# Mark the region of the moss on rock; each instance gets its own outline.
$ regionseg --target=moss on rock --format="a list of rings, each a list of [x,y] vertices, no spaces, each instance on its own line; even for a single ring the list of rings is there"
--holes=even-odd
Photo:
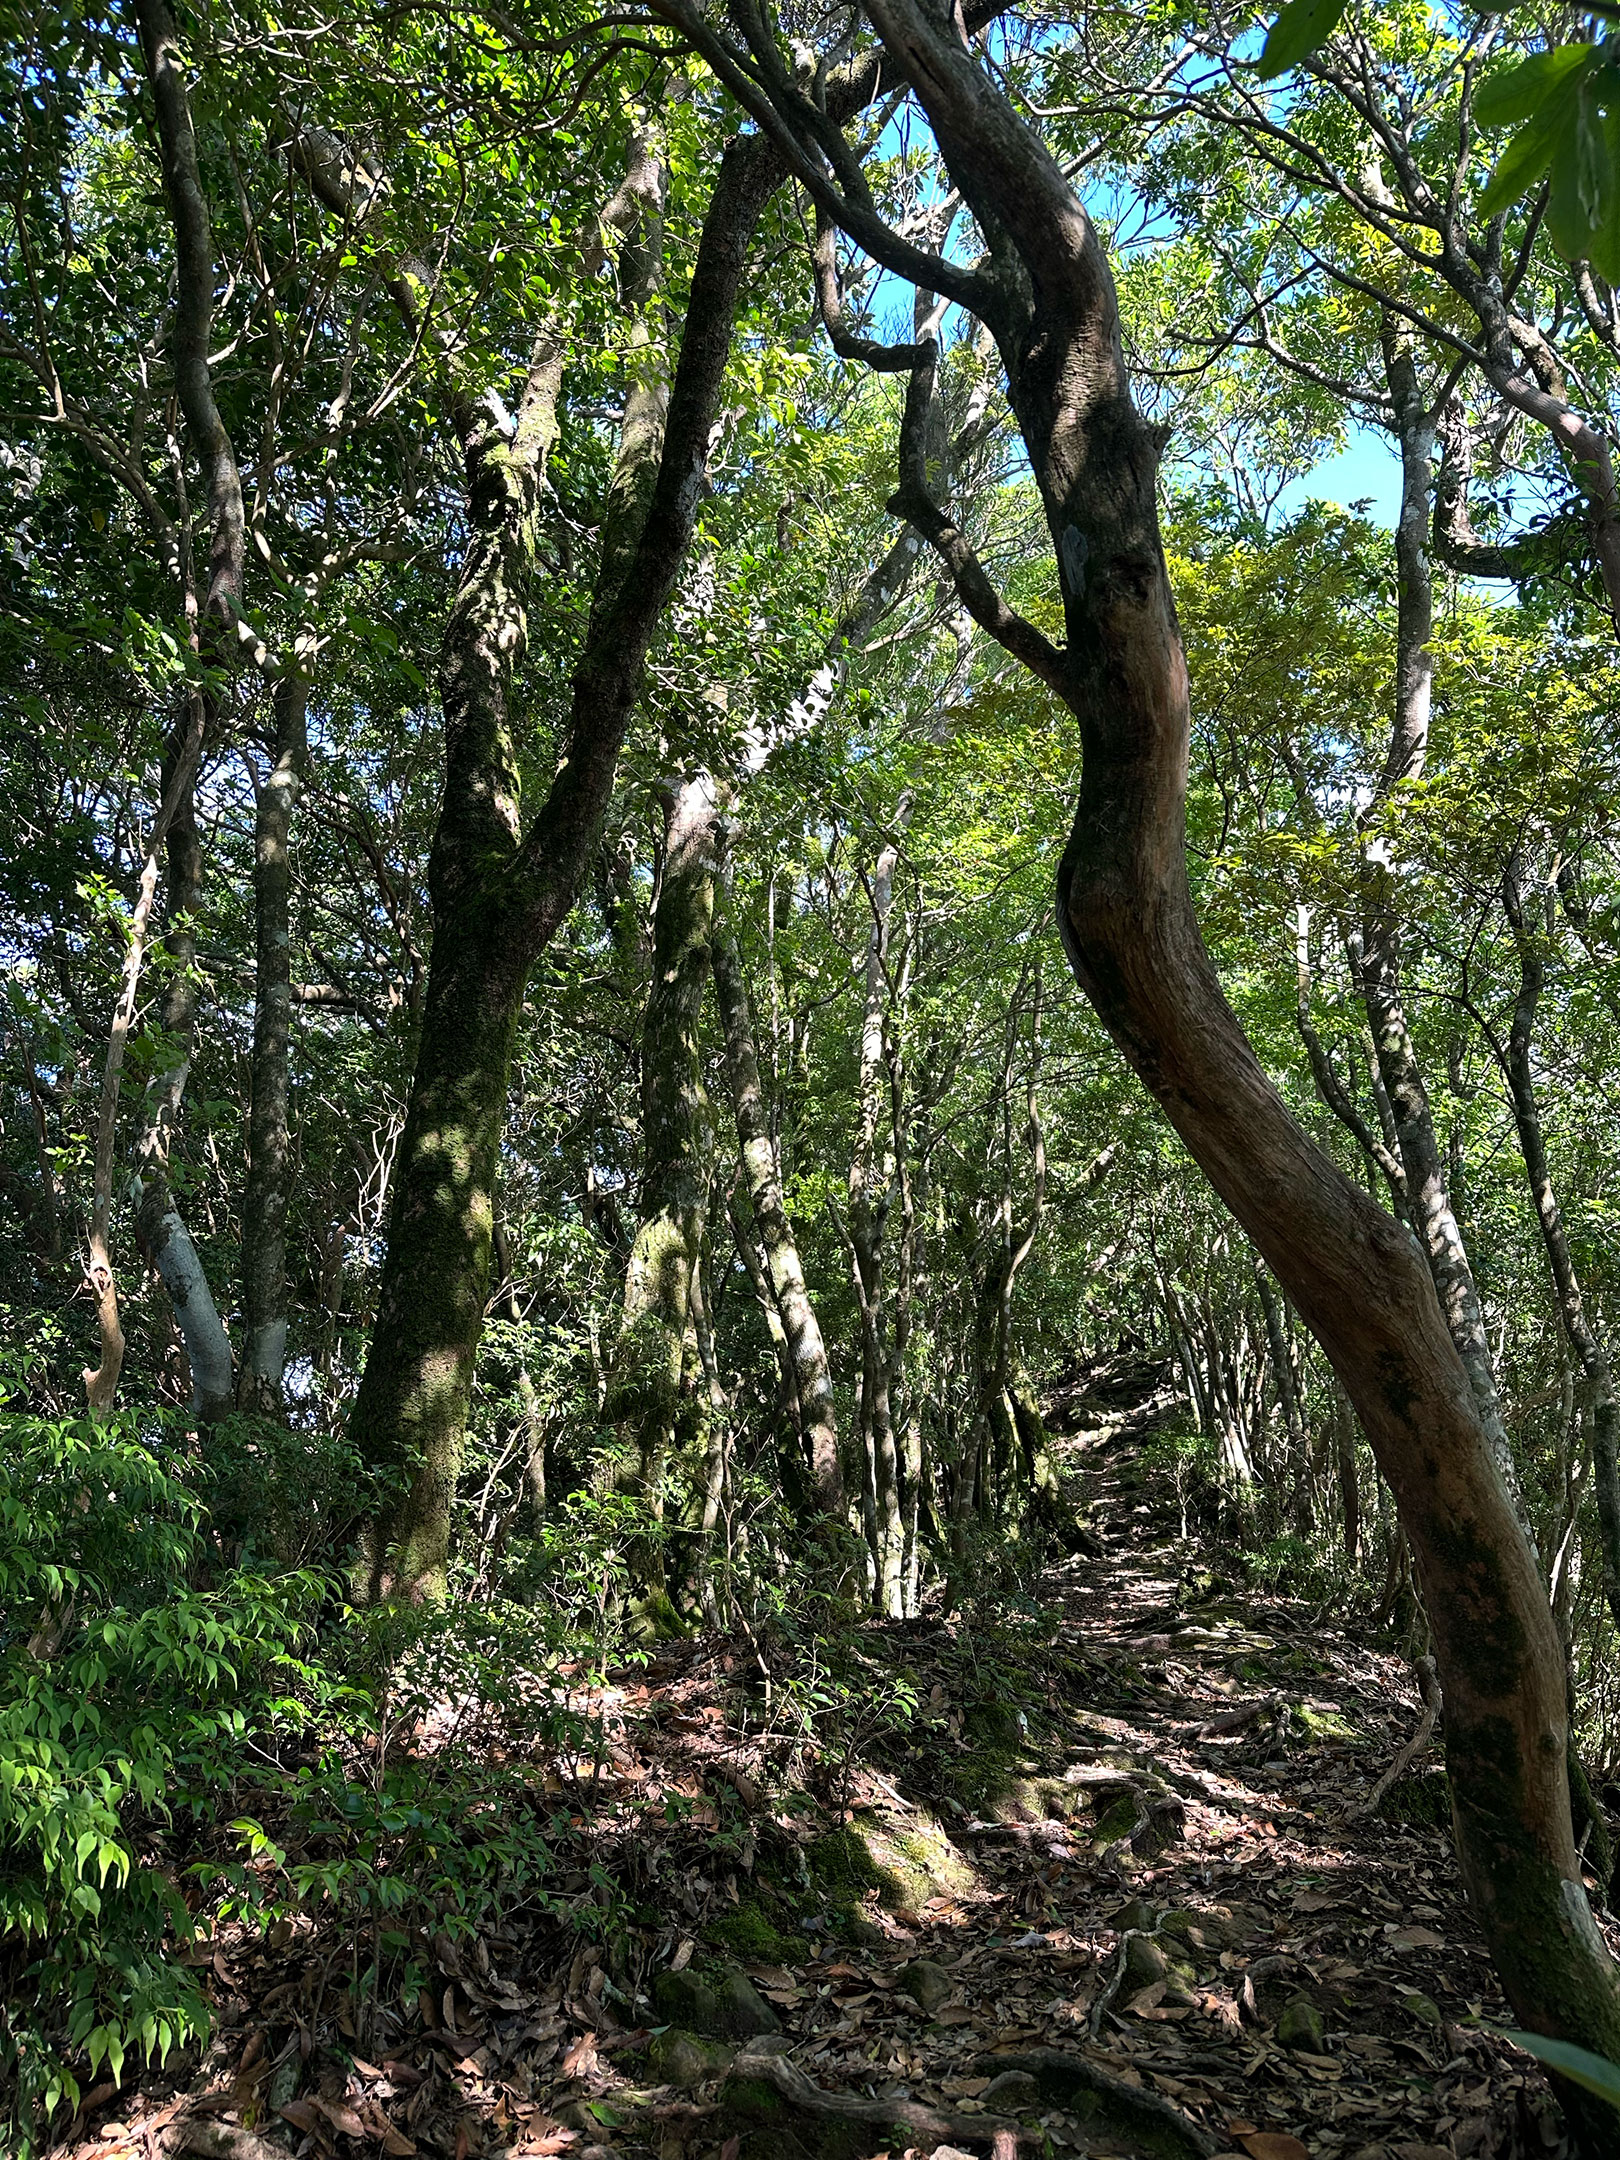
[[[804,1952],[803,1937],[778,1925],[762,1899],[746,1898],[734,1909],[709,1923],[704,1931],[705,1940],[724,1947],[739,1956],[761,1963],[784,1964],[796,1962]]]

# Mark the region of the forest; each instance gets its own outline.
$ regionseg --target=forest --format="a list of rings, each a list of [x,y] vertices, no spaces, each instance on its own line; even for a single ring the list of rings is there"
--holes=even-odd
[[[91,2160],[528,2160],[1557,2160],[1620,2152],[1620,570],[1620,12],[1607,5],[848,0],[13,0],[0,32],[0,2152]]]

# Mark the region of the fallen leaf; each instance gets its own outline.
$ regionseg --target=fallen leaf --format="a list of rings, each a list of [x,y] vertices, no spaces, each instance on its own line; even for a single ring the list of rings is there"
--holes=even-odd
[[[307,2098],[298,2098],[278,2108],[278,2114],[306,2134],[314,2131],[320,2116],[313,2102]]]
[[[365,2125],[357,2111],[342,2101],[317,2098],[312,2103],[331,2124],[344,2135],[359,2138],[365,2136]]]
[[[1411,1926],[1395,1930],[1388,1939],[1392,1947],[1402,1948],[1436,1948],[1445,1946],[1443,1937],[1426,1928]]]
[[[1308,2149],[1301,2140],[1286,2133],[1263,2131],[1252,2131],[1242,2135],[1240,2141],[1252,2160],[1310,2160]]]
[[[583,2078],[592,2074],[598,2065],[598,2053],[595,2034],[586,2032],[578,2038],[562,2057],[561,2070],[565,2077]]]

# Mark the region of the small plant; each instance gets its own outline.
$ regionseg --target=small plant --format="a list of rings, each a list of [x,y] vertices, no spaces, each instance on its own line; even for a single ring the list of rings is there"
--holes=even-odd
[[[325,1582],[298,1570],[273,1579],[238,1569],[211,1576],[202,1506],[174,1474],[175,1436],[153,1418],[54,1422],[11,1416],[0,1453],[0,1843],[0,1957],[6,2007],[0,2014],[0,2069],[15,2096],[23,2152],[37,2124],[80,2096],[75,2061],[118,2078],[131,2055],[160,2058],[205,2029],[206,2005],[180,1955],[191,1941],[192,1919],[166,1848],[166,1831],[182,1813],[207,1813],[211,1795],[240,1775],[251,1742],[301,1723],[310,1672],[302,1657]]]

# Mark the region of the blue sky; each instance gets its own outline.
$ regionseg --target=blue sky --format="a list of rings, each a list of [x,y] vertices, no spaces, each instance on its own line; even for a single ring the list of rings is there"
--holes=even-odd
[[[1401,485],[1399,459],[1389,438],[1380,430],[1352,425],[1345,450],[1290,484],[1279,495],[1277,509],[1281,516],[1300,509],[1309,499],[1327,500],[1346,506],[1364,499],[1370,500],[1370,515],[1392,530],[1397,520]]]

